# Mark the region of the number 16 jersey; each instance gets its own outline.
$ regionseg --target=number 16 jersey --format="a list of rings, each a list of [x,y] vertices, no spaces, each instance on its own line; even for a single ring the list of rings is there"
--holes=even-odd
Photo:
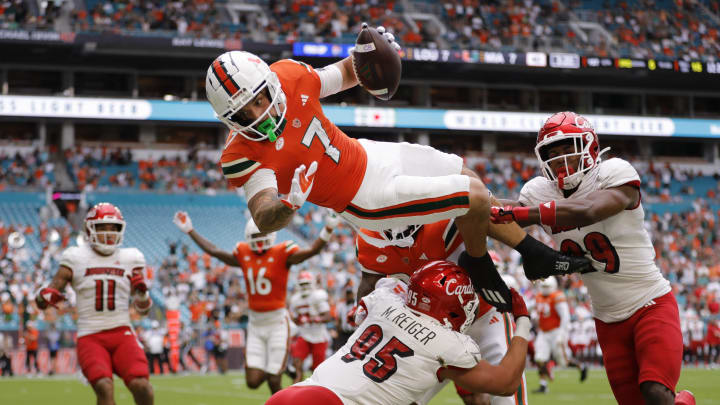
[[[252,250],[247,242],[238,242],[233,253],[242,269],[248,300],[248,304],[252,315],[259,315],[258,312],[267,312],[285,308],[287,289],[288,271],[287,258],[301,248],[292,241],[287,241],[271,246],[266,252],[258,253]]]
[[[326,387],[340,396],[345,404],[407,404],[418,401],[427,390],[438,383],[437,373],[442,367],[473,368],[481,358],[479,347],[469,336],[445,328],[429,317],[412,312],[404,304],[404,300],[389,289],[382,287],[375,290],[360,301],[369,314],[345,345],[315,369],[311,377],[298,385],[318,385]]]

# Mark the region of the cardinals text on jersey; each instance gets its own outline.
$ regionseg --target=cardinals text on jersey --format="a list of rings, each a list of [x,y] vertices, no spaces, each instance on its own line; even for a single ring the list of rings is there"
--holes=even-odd
[[[145,272],[145,260],[143,255],[137,248],[119,248],[112,254],[108,256],[99,255],[88,245],[76,247],[70,247],[63,252],[59,264],[72,270],[72,287],[75,291],[77,296],[78,326],[78,337],[121,326],[131,326],[129,315],[129,308],[131,284],[130,279],[133,269],[140,269]]]
[[[473,368],[480,359],[479,347],[470,337],[445,328],[429,317],[413,313],[404,304],[403,299],[387,288],[379,288],[361,300],[368,311],[367,317],[343,347],[319,366],[310,378],[299,384],[325,386],[340,396],[346,404],[371,404],[410,403],[417,400],[428,389],[438,383],[437,372],[443,367]]]
[[[649,236],[644,227],[644,210],[639,202],[636,208],[629,209],[597,223],[581,228],[562,229],[543,226],[563,253],[583,254],[592,260],[595,272],[583,274],[582,278],[590,294],[595,317],[605,322],[615,322],[625,320],[652,299],[668,293],[670,289],[669,282],[663,278],[654,261],[655,253]],[[578,189],[567,199],[584,198],[593,191],[626,185],[640,187],[640,178],[636,171],[627,161],[617,158],[613,158],[602,162],[585,175]],[[565,198],[554,184],[543,177],[537,177],[526,183],[521,192],[519,200],[524,206],[535,206],[545,202]]]
[[[319,77],[313,68],[303,63],[290,60],[281,60],[271,65],[270,69],[277,74],[287,101],[287,110],[285,121],[281,125],[279,138],[274,142],[250,142],[234,132],[229,133],[221,158],[221,166],[226,179],[235,187],[241,187],[255,171],[264,167],[275,172],[279,192],[286,195],[289,191],[294,170],[303,163],[308,167],[313,160],[318,162],[317,174],[308,201],[318,205],[331,208],[338,212],[344,211],[361,185],[367,164],[367,154],[357,140],[350,138],[325,117],[319,98],[321,84]]]

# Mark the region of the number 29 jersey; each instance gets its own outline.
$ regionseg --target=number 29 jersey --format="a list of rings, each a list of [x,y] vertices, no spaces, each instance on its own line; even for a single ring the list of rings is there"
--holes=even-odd
[[[639,201],[636,207],[621,212],[597,223],[583,227],[564,228],[543,226],[544,230],[551,236],[559,249],[565,253],[588,256],[596,271],[580,275],[590,294],[594,316],[604,322],[618,322],[626,319],[651,300],[670,292],[669,283],[661,274],[654,262],[655,252],[648,233],[644,227],[644,210]],[[578,189],[567,199],[578,199],[585,198],[594,191],[627,185],[640,188],[640,179],[638,173],[627,161],[617,158],[612,158],[599,164],[585,175]],[[564,199],[563,195],[554,183],[541,176],[530,180],[521,190],[519,201],[526,206],[536,206],[545,202]]]
[[[292,241],[287,241],[271,246],[266,252],[258,253],[252,250],[247,242],[238,242],[233,253],[241,267],[248,296],[248,303],[250,310],[254,311],[251,315],[259,316],[258,312],[267,312],[285,308],[287,291],[287,283],[289,271],[287,264],[287,258],[301,248]]]
[[[144,272],[145,268],[145,261],[144,256],[137,248],[119,248],[112,254],[106,257],[97,253],[87,244],[68,248],[61,254],[60,265],[72,269],[72,288],[76,291],[78,318],[78,337],[122,326],[131,326],[129,315],[129,308],[131,284],[130,280],[133,270],[139,269]]]
[[[414,313],[405,306],[403,299],[387,288],[382,287],[375,290],[361,300],[368,313],[365,319],[345,345],[315,369],[311,377],[298,385],[318,385],[326,387],[340,396],[345,404],[406,404],[418,401],[427,390],[439,382],[437,373],[441,368],[451,366],[465,369],[474,367],[481,358],[479,347],[470,337],[445,328],[431,318]]]

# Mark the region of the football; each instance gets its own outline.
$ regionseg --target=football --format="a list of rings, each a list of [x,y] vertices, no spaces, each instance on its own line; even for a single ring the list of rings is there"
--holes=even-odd
[[[358,35],[353,55],[353,67],[360,84],[371,94],[381,100],[390,100],[397,90],[400,81],[402,69],[400,55],[383,35],[374,28],[365,26]]]

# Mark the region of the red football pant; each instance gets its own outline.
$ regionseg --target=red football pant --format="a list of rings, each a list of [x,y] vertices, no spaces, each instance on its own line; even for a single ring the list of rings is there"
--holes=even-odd
[[[312,365],[312,370],[318,367],[325,359],[328,343],[327,341],[319,343],[310,343],[298,336],[292,346],[292,356],[295,358],[304,360],[311,352],[313,360]]]
[[[677,302],[671,292],[653,300],[655,304],[641,308],[627,320],[615,323],[606,323],[595,319],[598,338],[603,354],[606,372],[615,397],[620,405],[630,405],[645,404],[639,385],[647,381],[658,382],[674,392],[681,371],[683,347]]]
[[[127,386],[134,378],[149,378],[147,359],[140,344],[132,330],[126,326],[122,326],[78,338],[77,347],[78,362],[85,377],[93,385],[102,378],[108,377],[112,379],[113,372],[123,379]]]
[[[337,395],[328,389],[320,386],[290,386],[272,395],[265,405],[286,405],[309,404],[338,405],[343,405],[343,403]]]

